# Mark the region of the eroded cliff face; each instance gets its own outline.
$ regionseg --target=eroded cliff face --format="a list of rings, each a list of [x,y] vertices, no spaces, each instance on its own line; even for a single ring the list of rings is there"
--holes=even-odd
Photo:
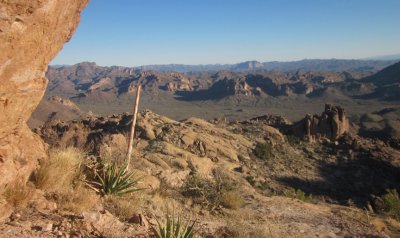
[[[70,39],[79,22],[81,12],[89,0],[0,0],[0,134],[0,190],[7,184],[17,178],[26,180],[36,165],[39,158],[46,156],[45,146],[38,136],[34,135],[25,124],[43,96],[47,83],[45,72],[49,63],[63,47],[64,43]]]
[[[326,138],[332,140],[337,140],[340,136],[349,131],[349,121],[346,115],[345,111],[342,107],[326,104],[324,112],[320,115],[312,115],[308,114],[304,119],[296,123],[291,129],[293,134],[308,141],[313,142],[318,140],[322,138]]]

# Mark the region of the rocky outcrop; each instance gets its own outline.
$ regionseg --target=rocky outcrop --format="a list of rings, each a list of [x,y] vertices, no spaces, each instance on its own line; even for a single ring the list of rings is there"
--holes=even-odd
[[[196,118],[191,118],[181,121],[176,121],[147,110],[139,114],[136,129],[136,136],[134,142],[133,156],[135,160],[134,168],[145,172],[149,175],[154,176],[170,185],[179,186],[191,171],[209,177],[214,167],[224,164],[228,168],[235,167],[241,157],[250,158],[249,153],[253,146],[253,142],[244,136],[230,131],[212,123]],[[89,153],[103,158],[124,159],[126,155],[127,141],[133,116],[129,114],[118,114],[105,117],[98,117],[94,116],[81,120],[66,122],[55,120],[50,121],[37,131],[45,142],[54,147],[64,147],[73,146],[81,148]],[[272,140],[284,138],[273,127],[263,129],[265,136],[270,136]],[[154,183],[151,181],[150,187],[155,187]]]
[[[238,156],[237,151],[239,147],[245,150],[252,147],[252,143],[245,139],[224,129],[218,127],[213,124],[198,118],[191,118],[178,122],[147,110],[138,114],[138,122],[136,128],[136,133],[137,139],[152,142],[158,141],[164,143],[162,147],[167,144],[172,145],[180,150],[185,150],[194,156],[214,158],[215,157],[236,161]],[[52,146],[59,147],[65,147],[72,146],[82,148],[91,153],[98,155],[104,154],[101,151],[107,151],[107,147],[118,147],[122,150],[127,148],[126,137],[129,133],[132,120],[132,115],[127,113],[113,115],[106,117],[97,117],[93,116],[82,120],[76,120],[69,122],[63,122],[59,120],[52,120],[45,123],[43,127],[36,131],[43,139],[47,143]],[[178,156],[174,153],[166,152],[163,154],[171,154],[171,156]]]
[[[61,49],[64,43],[68,41],[74,32],[79,21],[80,13],[89,0],[35,0],[19,1],[0,1],[0,124],[0,174],[2,178],[0,182],[0,191],[7,184],[17,178],[27,179],[33,169],[37,163],[37,159],[46,156],[45,147],[38,136],[32,133],[26,124],[27,121],[43,96],[47,83],[45,72],[49,63]]]
[[[79,111],[80,109],[75,103],[68,99],[62,98],[58,96],[53,96],[49,98],[48,97],[48,101],[52,102],[56,104],[65,106],[75,110]]]
[[[326,138],[331,140],[335,140],[345,133],[349,131],[349,121],[343,108],[339,106],[330,105],[326,103],[324,112],[320,115],[313,115],[307,114],[304,119],[294,124],[291,130],[293,134],[299,137],[309,141],[313,141],[317,140],[321,138]]]
[[[258,122],[262,122],[267,125],[280,129],[284,129],[291,125],[292,123],[286,118],[282,116],[278,115],[270,114],[266,114],[266,115],[255,117],[249,120],[250,121],[245,121],[242,123]]]

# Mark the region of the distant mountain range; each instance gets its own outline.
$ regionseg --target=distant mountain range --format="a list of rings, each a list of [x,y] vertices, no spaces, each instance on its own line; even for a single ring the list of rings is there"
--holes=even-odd
[[[396,61],[400,60],[400,54],[394,54],[390,55],[384,55],[376,56],[372,57],[364,58],[364,60],[398,60]]]
[[[345,71],[350,72],[375,72],[384,68],[400,60],[400,55],[392,55],[388,56],[373,57],[366,59],[356,59],[352,60],[342,59],[307,59],[296,61],[289,61],[285,62],[275,61],[268,62],[248,61],[235,64],[216,64],[196,65],[176,64],[146,65],[135,67],[131,67],[131,69],[148,71],[171,72],[178,72],[182,73],[195,72],[218,71],[225,70],[237,72],[254,71],[261,71],[265,70],[272,71],[288,72],[301,70],[302,71],[339,72]],[[57,68],[68,67],[68,65],[53,65],[52,68]]]
[[[159,94],[159,92],[167,92],[179,100],[200,100],[219,99],[229,96],[241,95],[248,96],[281,96],[302,95],[310,98],[331,96],[335,97],[358,98],[378,98],[384,100],[395,101],[400,100],[398,95],[400,80],[400,62],[391,65],[379,71],[372,71],[372,69],[383,67],[390,61],[305,60],[296,62],[281,63],[277,62],[267,64],[271,68],[283,70],[268,71],[264,69],[266,64],[252,61],[232,65],[229,70],[192,72],[188,73],[164,71],[168,68],[148,68],[106,67],[98,66],[94,63],[85,62],[71,66],[49,67],[47,74],[49,81],[47,94],[84,100],[91,99],[95,101],[116,100],[126,94],[131,94],[139,84],[143,86],[144,90],[151,94]],[[186,67],[192,66],[170,66],[182,70]],[[338,71],[345,68],[349,71]],[[311,68],[316,70],[305,70]],[[322,70],[329,68],[333,70]],[[360,70],[351,70],[356,68]]]
[[[236,72],[241,71],[270,70],[284,72],[301,70],[306,71],[319,71],[342,72],[340,71],[356,72],[377,71],[394,63],[400,59],[400,54],[396,61],[394,56],[390,58],[388,57],[384,59],[380,60],[373,59],[359,60],[329,59],[307,59],[296,61],[281,62],[277,61],[268,62],[248,61],[235,64],[226,64],[196,65],[173,64],[161,65],[147,65],[136,67],[142,70],[151,70],[164,72],[168,71],[183,72],[190,72],[213,71],[227,70]]]

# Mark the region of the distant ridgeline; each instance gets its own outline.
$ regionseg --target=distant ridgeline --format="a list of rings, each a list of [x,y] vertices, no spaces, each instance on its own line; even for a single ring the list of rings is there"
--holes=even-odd
[[[377,60],[373,59],[359,60],[335,59],[307,59],[296,61],[272,61],[268,62],[248,61],[235,64],[211,64],[197,65],[175,64],[145,65],[132,68],[134,69],[147,70],[164,72],[169,71],[186,73],[191,72],[218,71],[222,70],[235,71],[271,70],[284,72],[301,70],[306,71],[330,71],[339,72],[343,71],[354,72],[366,72],[377,71],[397,62],[400,61],[400,55],[396,58]],[[56,68],[67,67],[71,65],[52,65],[51,67]],[[84,62],[80,64],[94,64],[92,63]]]

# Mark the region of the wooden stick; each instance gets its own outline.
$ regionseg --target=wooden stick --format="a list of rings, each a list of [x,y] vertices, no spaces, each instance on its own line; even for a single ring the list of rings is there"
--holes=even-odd
[[[127,157],[128,165],[127,163],[127,168],[129,168],[131,157],[133,142],[135,130],[135,124],[136,126],[138,108],[140,95],[141,89],[141,85],[139,85],[137,89],[135,102],[134,107],[133,115],[133,119],[131,127],[129,142],[128,147]]]

